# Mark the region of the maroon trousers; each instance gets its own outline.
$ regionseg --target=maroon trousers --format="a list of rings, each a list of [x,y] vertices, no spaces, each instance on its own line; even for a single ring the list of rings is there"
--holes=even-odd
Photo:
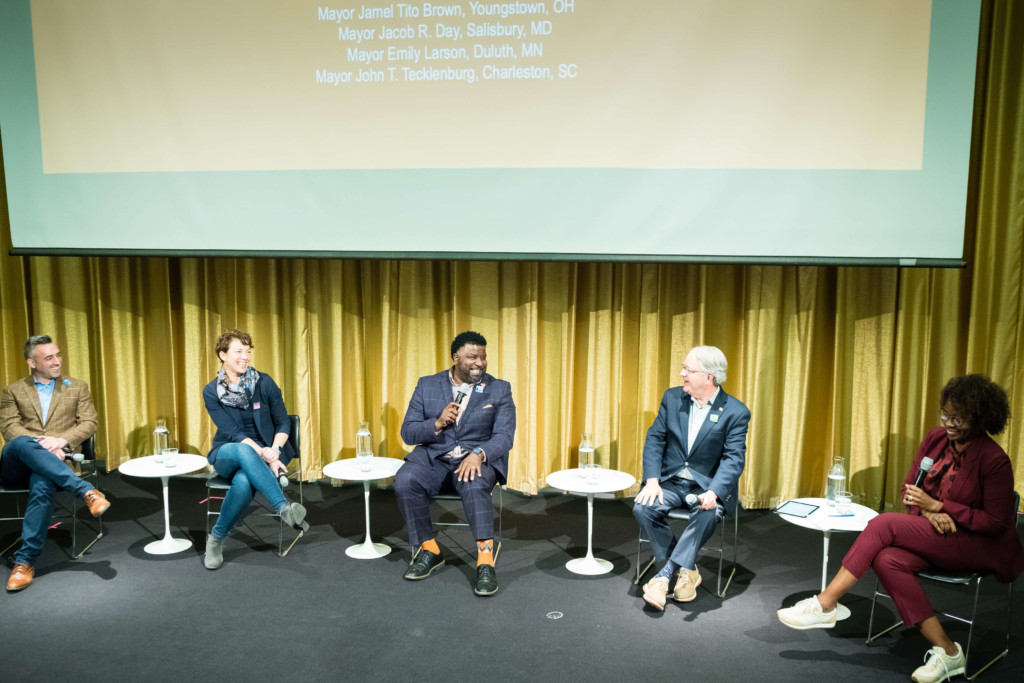
[[[940,535],[923,516],[899,513],[884,513],[873,519],[859,536],[843,560],[843,566],[859,579],[871,568],[893,600],[905,625],[916,625],[935,614],[914,572],[930,568],[953,571],[992,571],[989,558],[998,543],[997,539],[986,537],[958,528],[956,533]]]

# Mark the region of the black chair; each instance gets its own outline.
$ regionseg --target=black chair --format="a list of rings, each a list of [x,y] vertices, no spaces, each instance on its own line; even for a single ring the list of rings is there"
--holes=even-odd
[[[99,540],[105,535],[102,518],[96,518],[97,529],[88,521],[78,519],[78,512],[82,505],[81,499],[71,495],[70,507],[61,502],[59,496],[55,501],[57,506],[64,513],[63,518],[70,517],[72,530],[72,559],[79,559]],[[96,479],[97,471],[95,447],[95,434],[81,444],[81,452],[70,456],[73,462],[78,463],[81,470],[78,475],[85,479]],[[7,487],[0,478],[0,496],[10,496],[14,502],[14,516],[0,517],[0,521],[24,521],[24,509],[27,505],[28,489],[21,487]],[[80,523],[96,535],[78,552],[77,530]],[[22,540],[21,535],[1,551],[0,555],[4,554]],[[25,505],[21,504],[24,496]]]
[[[719,542],[717,547],[707,544],[700,550],[718,554],[717,586],[714,594],[720,598],[724,598],[727,590],[735,574],[737,563],[738,527],[741,505],[737,502],[734,513],[728,516],[718,524],[718,534]],[[641,557],[642,543],[649,543],[642,528],[639,530],[636,564],[637,569],[633,583],[637,586],[655,561],[653,557],[641,567]],[[728,576],[724,576],[724,563],[726,552],[726,529],[732,526],[732,561]],[[689,509],[684,508],[673,508],[668,513],[669,519],[689,521],[690,517]]]
[[[1009,583],[1006,601],[1006,639],[1004,649],[972,674],[968,675],[973,634],[976,618],[982,579],[992,574],[988,572],[947,572],[928,569],[916,573],[917,578],[948,585],[960,585],[969,589],[973,586],[973,601],[969,618],[954,613],[935,610],[938,615],[969,625],[967,644],[964,651],[965,659],[965,679],[972,680],[1009,653],[1010,633],[1012,622],[1012,612],[1013,582]],[[876,634],[872,634],[874,613],[877,598],[882,597],[892,600],[890,596],[880,589],[880,583],[877,579],[869,619],[867,644],[872,642],[903,624],[901,620]],[[1016,526],[1020,527],[1020,517],[1017,513],[1020,505],[1020,493],[1014,492],[1013,513],[1016,520]]]
[[[496,563],[501,549],[503,528],[503,485],[497,484],[492,492],[492,500],[494,496],[494,491],[497,491],[497,522],[494,539],[495,543],[493,556]],[[444,491],[432,497],[432,501],[457,501],[461,506],[461,497],[455,492],[442,490]],[[433,522],[435,526],[448,527],[469,527],[468,521],[443,521],[439,519]],[[412,547],[412,559],[414,560],[419,551],[418,547]]]
[[[219,516],[224,495],[231,486],[231,482],[215,474],[206,480],[207,489],[206,506],[206,532],[208,537],[212,526],[211,518]],[[288,440],[296,454],[292,461],[298,465],[298,481],[299,503],[303,505],[303,484],[301,464],[301,444],[299,418],[297,415],[289,415],[289,436]],[[302,529],[295,529],[296,535],[285,548],[285,530],[287,526],[283,520],[279,520],[278,556],[285,557],[304,534],[308,527],[306,523]],[[258,494],[257,503],[266,510],[262,516],[278,517],[276,511],[270,509],[269,505],[263,502],[263,497]],[[240,522],[247,527],[253,535],[260,537],[246,521],[244,517]],[[213,509],[213,501],[218,505]]]

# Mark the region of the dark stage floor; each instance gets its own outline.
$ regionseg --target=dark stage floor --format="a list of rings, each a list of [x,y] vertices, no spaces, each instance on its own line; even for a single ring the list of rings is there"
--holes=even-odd
[[[505,493],[504,543],[498,562],[499,592],[489,599],[473,596],[474,547],[464,528],[439,535],[450,564],[422,583],[401,579],[410,555],[392,491],[382,488],[371,493],[374,536],[396,548],[384,559],[358,560],[347,557],[344,549],[363,540],[364,520],[361,484],[333,488],[325,481],[304,487],[311,530],[285,559],[275,556],[277,521],[249,517],[266,542],[242,530],[228,539],[225,565],[214,573],[203,568],[205,488],[197,478],[171,480],[172,531],[195,542],[190,550],[162,558],[145,554],[143,547],[164,533],[160,482],[111,474],[99,478],[113,506],[104,518],[108,533],[82,560],[69,560],[70,537],[66,522],[51,533],[31,588],[0,597],[0,667],[4,680],[307,680],[317,677],[349,680],[644,681],[905,681],[922,660],[927,645],[914,630],[864,644],[874,578],[870,574],[845,601],[853,616],[830,631],[792,631],[776,621],[775,610],[813,593],[820,583],[821,535],[792,525],[765,511],[746,512],[741,519],[738,572],[724,600],[701,588],[693,604],[670,604],[663,614],[645,607],[633,583],[637,532],[629,502],[606,500],[595,502],[596,554],[615,563],[611,575],[583,578],[564,569],[566,560],[585,554],[586,499],[554,492],[529,498]],[[983,675],[985,681],[1024,681],[1024,627],[1017,617],[1009,656]],[[976,637],[978,656],[996,649],[1001,613],[987,609]],[[854,539],[854,534],[833,535],[831,572]],[[17,537],[18,524],[2,522],[0,548]],[[1005,603],[1005,586],[984,592],[995,610]],[[705,555],[701,567],[706,587],[714,584],[713,559]],[[946,604],[967,602],[959,594],[931,592]],[[955,640],[966,641],[966,626],[946,624]],[[884,604],[880,617],[886,624],[895,618],[891,604]]]

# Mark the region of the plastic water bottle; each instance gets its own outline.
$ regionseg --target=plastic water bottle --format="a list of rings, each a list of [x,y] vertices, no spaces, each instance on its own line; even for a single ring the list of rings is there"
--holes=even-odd
[[[374,454],[373,450],[371,434],[368,422],[360,422],[356,437],[356,460],[360,471],[366,472],[370,471]]]
[[[580,476],[586,476],[589,468],[595,463],[594,456],[595,450],[590,433],[584,432],[581,439],[578,449],[578,468],[580,472]]]
[[[846,492],[846,476],[843,464],[843,458],[840,456],[834,456],[832,466],[828,473],[827,486],[826,492],[827,504],[834,507],[837,503],[837,495],[841,492]]]
[[[163,457],[164,449],[169,448],[169,433],[164,419],[158,419],[153,434],[153,442],[154,454]]]

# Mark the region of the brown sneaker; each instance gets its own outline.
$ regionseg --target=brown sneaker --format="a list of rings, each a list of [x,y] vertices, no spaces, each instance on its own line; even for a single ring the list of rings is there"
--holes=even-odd
[[[110,506],[109,501],[98,490],[94,489],[87,492],[84,497],[84,501],[90,512],[95,517],[100,517]]]
[[[34,576],[34,569],[31,565],[20,563],[14,566],[6,587],[7,591],[13,592],[22,590],[27,587],[32,583]]]
[[[643,599],[650,605],[660,611],[664,610],[667,600],[668,586],[669,582],[667,578],[659,577],[655,577],[643,586]]]
[[[680,602],[688,602],[694,600],[696,596],[696,589],[702,582],[701,576],[698,570],[679,569],[676,582],[673,593],[673,600]]]

